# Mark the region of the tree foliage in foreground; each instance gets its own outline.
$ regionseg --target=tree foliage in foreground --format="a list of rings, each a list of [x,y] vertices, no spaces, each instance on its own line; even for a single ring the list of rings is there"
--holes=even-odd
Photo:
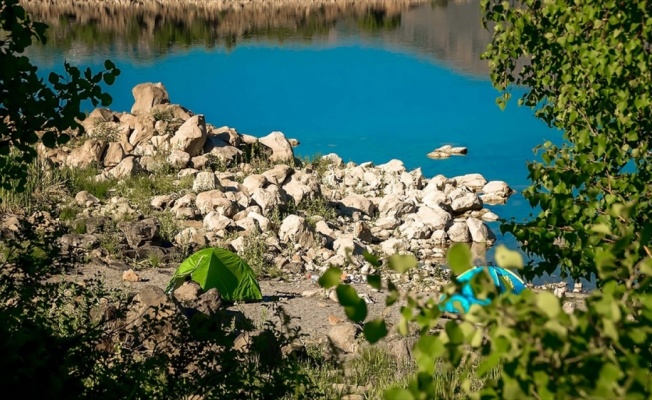
[[[504,224],[502,230],[514,234],[528,254],[543,258],[524,269],[521,254],[498,248],[495,256],[499,266],[520,269],[526,277],[550,273],[560,266],[564,275],[597,279],[599,286],[576,311],[567,312],[553,293],[527,290],[520,294],[499,295],[488,274],[479,274],[471,281],[477,297],[494,299],[488,307],[473,306],[469,312],[439,328],[441,314],[436,301],[399,292],[391,281],[383,282],[378,275],[368,279],[371,286],[389,291],[388,306],[404,298],[398,331],[408,335],[415,328],[420,338],[412,349],[419,369],[408,387],[388,390],[384,398],[398,400],[448,398],[508,399],[648,399],[652,397],[652,256],[649,245],[652,232],[650,141],[652,126],[652,4],[647,0],[525,0],[518,2],[484,0],[485,23],[493,27],[493,40],[485,56],[490,60],[492,83],[503,92],[497,103],[504,107],[513,86],[524,85],[526,92],[518,103],[534,108],[538,117],[563,132],[563,144],[547,142],[538,148],[542,161],[527,164],[532,185],[523,194],[540,212],[529,222]],[[325,286],[337,286],[338,298],[350,319],[363,323],[365,338],[372,343],[387,335],[388,328],[384,320],[367,320],[366,306],[352,287],[339,283],[339,270],[328,270],[320,281]],[[443,394],[433,378],[438,368],[466,370],[468,374]],[[471,267],[470,251],[458,244],[448,251],[448,264],[456,275]],[[395,256],[387,259],[386,267],[400,273],[416,266],[416,260],[407,256]],[[455,281],[444,289],[448,296],[461,289]],[[481,388],[472,386],[471,373],[485,380]],[[381,268],[380,261],[370,256],[367,261]]]
[[[532,184],[523,194],[533,207],[539,207],[540,212],[528,222],[504,224],[502,230],[514,234],[527,253],[543,258],[526,275],[551,273],[560,265],[563,274],[576,278],[596,276],[595,262],[614,238],[597,236],[591,230],[592,226],[604,232],[614,229],[617,220],[608,213],[613,203],[630,204],[633,208],[627,223],[633,226],[641,243],[649,243],[652,236],[652,160],[650,144],[652,139],[652,2],[645,0],[573,0],[553,1],[525,0],[516,5],[496,0],[484,0],[485,23],[494,25],[493,40],[484,56],[490,61],[492,82],[503,93],[498,102],[503,106],[510,97],[510,90],[516,85],[523,85],[527,91],[518,103],[536,109],[536,116],[550,125],[563,131],[563,144],[544,143],[538,150],[542,161],[527,164]]]
[[[49,148],[66,142],[69,138],[65,131],[72,128],[81,128],[77,121],[85,118],[80,109],[82,102],[89,100],[95,107],[99,104],[107,107],[111,102],[111,96],[101,90],[100,83],[112,84],[120,72],[111,61],[107,60],[105,66],[106,70],[95,74],[88,68],[82,73],[78,68],[65,63],[65,76],[51,72],[48,77],[49,85],[37,74],[37,69],[23,53],[35,40],[44,44],[46,40],[45,33],[47,25],[31,20],[17,0],[0,0],[0,186],[7,190],[23,191],[26,180],[26,167],[37,155],[36,144],[41,143]]]
[[[615,238],[605,247],[603,257],[594,265],[599,277],[604,283],[602,290],[591,293],[585,301],[586,309],[580,307],[570,314],[563,309],[562,301],[549,292],[537,292],[527,289],[519,295],[511,294],[499,295],[488,273],[478,274],[470,281],[477,297],[494,299],[489,306],[473,305],[468,313],[446,322],[443,327],[437,299],[419,297],[409,293],[401,293],[392,281],[382,281],[379,275],[369,277],[368,282],[374,288],[388,291],[387,306],[391,306],[401,299],[405,302],[401,309],[401,319],[393,329],[404,335],[417,333],[419,337],[412,350],[419,370],[407,387],[397,387],[384,392],[387,400],[403,400],[457,398],[486,399],[649,399],[652,395],[652,258],[648,256],[642,259],[638,255],[637,233],[628,224],[620,224],[619,230],[610,234],[596,233],[600,239]],[[373,344],[386,336],[390,329],[383,319],[368,320],[366,305],[352,286],[339,283],[340,270],[332,268],[323,275],[319,282],[325,287],[335,286],[338,299],[350,320],[361,323],[366,340]],[[448,251],[448,264],[456,275],[472,267],[471,253],[465,245],[457,244]],[[396,255],[388,259],[384,266],[374,256],[367,256],[368,261],[379,268],[388,268],[399,274],[418,265],[413,257]],[[502,247],[497,248],[496,259],[500,267],[523,269],[521,254]],[[435,376],[461,370],[461,380],[450,382],[450,387],[442,389]],[[627,219],[634,208],[617,205],[610,210],[612,217]],[[448,296],[460,290],[459,283],[453,282],[443,290]],[[482,387],[473,386],[479,379],[484,382]]]

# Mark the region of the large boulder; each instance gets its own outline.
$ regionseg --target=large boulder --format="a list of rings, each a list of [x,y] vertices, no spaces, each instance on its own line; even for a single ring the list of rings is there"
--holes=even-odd
[[[447,233],[449,238],[451,242],[462,243],[468,243],[472,241],[472,240],[468,226],[464,220],[455,220],[453,224],[448,228]]]
[[[470,210],[481,210],[483,206],[483,202],[476,193],[464,186],[455,189],[448,195],[451,201],[450,206],[453,211],[454,212],[459,214]]]
[[[135,102],[131,110],[131,114],[140,114],[149,113],[154,105],[169,103],[169,96],[165,87],[160,83],[143,83],[135,86],[132,90],[132,92]]]
[[[256,204],[260,206],[263,212],[263,215],[265,215],[272,210],[278,206],[283,203],[283,197],[278,186],[274,185],[270,185],[266,188],[259,188],[254,190],[251,196],[251,198]]]
[[[176,169],[183,169],[187,167],[191,159],[191,155],[188,153],[181,150],[174,150],[167,156],[167,161],[169,165]]]
[[[103,158],[103,166],[110,168],[114,167],[120,163],[123,159],[125,157],[125,153],[121,144],[116,142],[109,143]]]
[[[292,162],[294,158],[293,148],[282,132],[273,132],[259,139],[260,143],[270,149],[272,153],[269,160],[273,161]]]
[[[287,243],[298,244],[303,248],[308,248],[314,244],[315,242],[314,234],[310,230],[304,218],[296,215],[288,215],[283,221],[279,229],[279,238]]]
[[[207,136],[205,120],[203,115],[195,115],[187,120],[179,128],[170,142],[173,149],[177,149],[188,153],[192,156],[198,155],[202,152]]]
[[[452,219],[451,214],[439,207],[435,207],[421,206],[416,214],[416,219],[422,222],[426,225],[430,227],[434,230],[438,230],[443,229],[447,226]]]
[[[416,210],[416,206],[413,200],[409,199],[402,199],[401,196],[392,194],[383,197],[379,204],[379,212],[381,217],[392,217],[399,218],[404,215],[412,213]]]
[[[204,192],[198,194],[195,202],[198,209],[202,215],[208,214],[210,212],[215,211],[217,214],[229,217],[233,217],[238,211],[237,203],[227,198],[226,194],[219,190],[212,190]]]
[[[355,194],[351,194],[342,199],[339,205],[339,208],[344,215],[351,215],[355,212],[358,211],[371,217],[374,214],[376,207],[373,202],[369,199],[361,195]]]
[[[416,214],[411,214],[405,221],[398,229],[402,236],[409,240],[418,239],[425,239],[429,238],[433,231],[432,227],[428,225],[421,220],[414,215]]]
[[[143,115],[138,117],[135,124],[134,129],[131,133],[129,137],[129,143],[135,147],[142,143],[146,143],[156,135],[155,129],[155,122],[152,117],[147,115]]]
[[[462,186],[466,186],[473,189],[478,190],[482,189],[487,182],[487,180],[480,174],[475,173],[473,174],[468,174],[460,176],[457,176],[452,179],[456,181],[458,187]]]
[[[73,168],[86,168],[93,164],[99,163],[106,148],[106,143],[94,139],[90,139],[85,141],[83,145],[71,151],[66,160],[67,165]]]
[[[472,217],[467,219],[466,223],[469,229],[469,231],[472,241],[478,243],[493,242],[495,237],[491,231],[488,227],[482,220]]]
[[[151,244],[155,242],[159,239],[159,235],[160,227],[157,221],[153,218],[148,218],[140,221],[130,222],[125,222],[120,224],[119,227],[121,229],[125,236],[129,245],[133,248],[137,248],[146,244]]]
[[[203,221],[203,227],[208,231],[216,231],[225,230],[236,226],[233,220],[221,214],[216,211],[210,211],[205,217]]]
[[[137,158],[130,156],[123,159],[119,164],[109,171],[109,174],[115,178],[120,179],[130,177],[136,174],[142,170]]]
[[[492,193],[506,197],[510,195],[513,191],[506,182],[502,181],[491,181],[483,186],[482,191],[484,193]]]
[[[290,166],[281,164],[275,166],[271,169],[264,172],[262,174],[268,181],[274,184],[281,186],[285,182],[289,175],[294,172]]]
[[[215,174],[211,171],[204,171],[198,173],[195,177],[193,184],[193,191],[196,192],[211,191],[220,188],[220,184]]]

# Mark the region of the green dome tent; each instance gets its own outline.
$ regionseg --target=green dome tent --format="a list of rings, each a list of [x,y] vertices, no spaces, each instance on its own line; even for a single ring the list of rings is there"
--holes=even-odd
[[[205,290],[216,288],[225,301],[262,300],[262,294],[254,272],[248,264],[237,255],[227,250],[218,248],[208,248],[199,251],[192,255],[182,262],[173,276],[166,290],[168,294],[181,285],[188,276]]]

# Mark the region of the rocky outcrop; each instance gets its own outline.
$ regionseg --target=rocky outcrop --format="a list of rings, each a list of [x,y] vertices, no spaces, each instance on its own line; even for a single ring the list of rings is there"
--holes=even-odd
[[[386,255],[402,252],[414,254],[419,260],[421,269],[443,264],[448,246],[455,242],[473,243],[481,257],[496,239],[487,223],[498,220],[497,215],[484,208],[485,199],[506,200],[513,192],[504,181],[487,181],[481,174],[469,174],[450,178],[440,175],[425,177],[420,169],[408,171],[401,160],[390,160],[383,164],[343,162],[336,154],[326,155],[315,164],[304,167],[296,164],[291,144],[281,132],[273,132],[260,139],[239,133],[233,128],[211,126],[204,118],[176,105],[171,105],[162,85],[148,84],[136,89],[138,115],[99,109],[92,112],[93,123],[111,124],[118,137],[107,145],[96,139],[85,139],[80,147],[68,150],[67,159],[71,165],[100,167],[99,179],[122,180],[145,173],[155,180],[162,173],[175,175],[185,186],[168,193],[160,193],[145,201],[166,224],[141,214],[143,204],[135,205],[127,198],[112,197],[106,202],[81,191],[74,201],[89,218],[128,218],[130,222],[119,223],[118,250],[134,258],[169,258],[171,245],[187,249],[214,246],[231,248],[242,254],[254,251],[263,253],[265,260],[291,276],[299,277],[306,273],[319,273],[331,265],[341,266],[359,281],[372,269],[362,256],[365,251]],[[68,247],[106,254],[91,237],[69,236]],[[245,164],[241,154],[258,156]],[[164,246],[162,238],[164,227],[167,238]],[[169,234],[171,224],[179,228]]]

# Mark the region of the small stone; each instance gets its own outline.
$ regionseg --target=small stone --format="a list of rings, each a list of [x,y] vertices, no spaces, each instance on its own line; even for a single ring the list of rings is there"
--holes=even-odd
[[[583,289],[583,284],[581,282],[577,282],[574,284],[573,293],[581,293]]]
[[[576,309],[576,304],[573,302],[568,301],[563,304],[563,311],[567,313],[568,314],[572,314]]]
[[[125,271],[124,270],[122,277],[123,281],[132,282],[138,282],[141,280],[140,276],[133,271],[133,269],[129,269]]]
[[[307,290],[303,292],[302,293],[302,297],[313,297],[319,294],[322,291],[319,289],[315,289],[313,290]]]
[[[556,297],[560,298],[564,298],[567,290],[567,286],[566,283],[561,282],[555,288],[553,292]]]
[[[357,343],[355,339],[357,333],[357,329],[351,322],[345,322],[340,324],[333,326],[327,335],[332,344],[338,349],[346,353],[355,353],[358,347]]]
[[[198,298],[201,291],[201,287],[195,282],[189,281],[191,282],[184,282],[181,286],[174,290],[173,294],[178,301],[185,302],[190,302],[194,301]]]

